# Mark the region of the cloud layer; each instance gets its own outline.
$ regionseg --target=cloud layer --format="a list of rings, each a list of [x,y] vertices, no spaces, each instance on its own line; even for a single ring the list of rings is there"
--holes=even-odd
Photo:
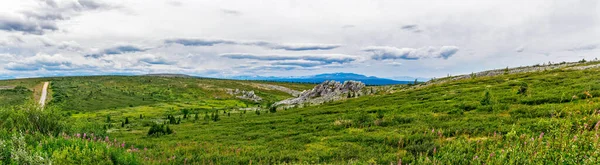
[[[295,60],[310,61],[315,62],[319,62],[325,64],[331,64],[336,63],[340,64],[352,62],[358,60],[359,58],[354,56],[339,54],[332,54],[310,55],[257,55],[253,54],[235,53],[226,53],[219,56],[232,59],[244,59],[264,61],[274,61]]]
[[[208,39],[185,39],[182,38],[178,39],[168,39],[164,41],[167,44],[180,44],[186,46],[212,46],[221,44],[236,45],[257,46],[272,49],[279,49],[289,51],[300,51],[321,50],[329,50],[337,48],[341,46],[336,44],[313,44],[307,43],[285,44],[275,43],[263,41],[244,41],[230,40],[216,39],[212,40]]]
[[[438,48],[431,46],[419,48],[400,48],[385,46],[369,46],[361,50],[365,52],[369,52],[373,54],[371,58],[375,60],[401,59],[406,60],[418,60],[424,58],[438,58],[447,59],[458,52],[459,48],[455,46],[443,46]]]
[[[85,57],[98,58],[99,58],[106,55],[112,55],[129,53],[142,52],[143,52],[149,49],[147,48],[141,48],[137,46],[131,45],[122,45],[118,46],[107,48],[101,50],[97,53],[89,54],[85,55]]]
[[[438,77],[468,73],[481,70],[529,65],[549,61],[556,62],[600,58],[600,17],[598,1],[523,1],[516,7],[512,1],[491,0],[483,1],[466,1],[454,0],[435,2],[427,0],[417,1],[385,1],[333,0],[325,3],[315,0],[294,1],[284,0],[247,1],[115,0],[6,0],[0,2],[0,76],[5,77],[25,77],[88,74],[115,74],[176,73],[215,77],[248,74],[267,76],[296,76],[332,72],[351,72],[382,77],[410,76],[415,77]]]

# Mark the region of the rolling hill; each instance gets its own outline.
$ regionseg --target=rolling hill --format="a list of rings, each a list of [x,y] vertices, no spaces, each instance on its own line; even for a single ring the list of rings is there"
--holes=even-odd
[[[278,86],[299,91],[311,89],[314,85],[310,84],[173,77],[141,76],[117,76],[38,78],[0,81],[0,86],[22,86],[31,90],[18,97],[30,96],[35,86],[44,81],[51,81],[52,100],[43,112],[23,102],[9,102],[14,106],[0,109],[0,144],[12,144],[0,149],[3,155],[24,151],[29,155],[37,155],[55,163],[90,162],[113,164],[398,164],[564,164],[597,164],[599,142],[597,134],[600,124],[598,109],[600,105],[600,72],[598,61],[502,70],[437,79],[416,85],[382,86],[369,95],[328,102],[318,105],[279,109],[268,107],[272,102],[294,97],[288,93],[267,87]],[[227,89],[253,91],[264,100],[256,102],[230,94]],[[5,98],[13,95],[0,93]],[[24,144],[23,148],[13,144]],[[0,159],[3,164],[8,159]]]

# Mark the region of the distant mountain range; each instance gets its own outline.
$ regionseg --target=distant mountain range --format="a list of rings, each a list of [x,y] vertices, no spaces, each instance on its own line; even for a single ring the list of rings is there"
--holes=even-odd
[[[345,81],[350,80],[360,81],[368,85],[385,85],[402,84],[406,84],[413,83],[415,80],[407,81],[401,81],[383,78],[380,78],[372,76],[368,76],[352,73],[330,73],[326,74],[320,74],[311,76],[289,77],[277,77],[271,76],[267,77],[259,76],[242,76],[228,77],[228,79],[245,80],[263,80],[267,81],[288,82],[315,83],[320,83],[327,80],[333,80],[341,82]]]

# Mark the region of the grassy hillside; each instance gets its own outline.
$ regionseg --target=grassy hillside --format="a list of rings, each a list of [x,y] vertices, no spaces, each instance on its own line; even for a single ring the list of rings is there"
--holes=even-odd
[[[71,134],[78,132],[105,136],[125,144],[126,151],[121,151],[118,146],[113,153],[146,164],[276,164],[281,163],[304,164],[387,164],[400,162],[415,164],[597,164],[600,154],[597,131],[600,126],[600,98],[600,69],[575,70],[555,69],[539,72],[509,74],[490,77],[476,77],[416,88],[406,88],[392,93],[369,96],[315,106],[283,110],[273,112],[265,109],[242,111],[235,107],[253,107],[290,96],[286,93],[255,88],[240,81],[206,79],[139,77],[85,77],[52,79],[54,97],[50,107],[56,108],[64,117],[63,121],[69,126],[62,131]],[[237,99],[222,92],[221,88],[234,88],[257,91],[266,103],[254,103]],[[310,85],[298,85],[297,89],[309,89]],[[291,87],[298,84],[276,84]],[[58,161],[60,157],[47,156]]]

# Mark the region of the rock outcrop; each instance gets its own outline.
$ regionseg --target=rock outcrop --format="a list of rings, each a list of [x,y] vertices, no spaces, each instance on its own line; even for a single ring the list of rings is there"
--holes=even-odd
[[[351,97],[357,97],[363,95],[370,94],[372,90],[367,90],[363,91],[362,89],[365,88],[365,84],[361,82],[355,81],[347,81],[342,83],[335,81],[326,81],[316,86],[311,90],[302,92],[297,98],[293,98],[281,101],[274,104],[274,106],[285,105],[291,106],[295,105],[312,104],[318,104],[326,102],[331,101],[339,100]]]
[[[262,99],[262,98],[256,95],[255,95],[254,91],[247,91],[236,89],[235,90],[231,89],[227,89],[227,92],[228,94],[236,96],[238,98],[242,99],[251,100],[257,102],[261,101]]]

